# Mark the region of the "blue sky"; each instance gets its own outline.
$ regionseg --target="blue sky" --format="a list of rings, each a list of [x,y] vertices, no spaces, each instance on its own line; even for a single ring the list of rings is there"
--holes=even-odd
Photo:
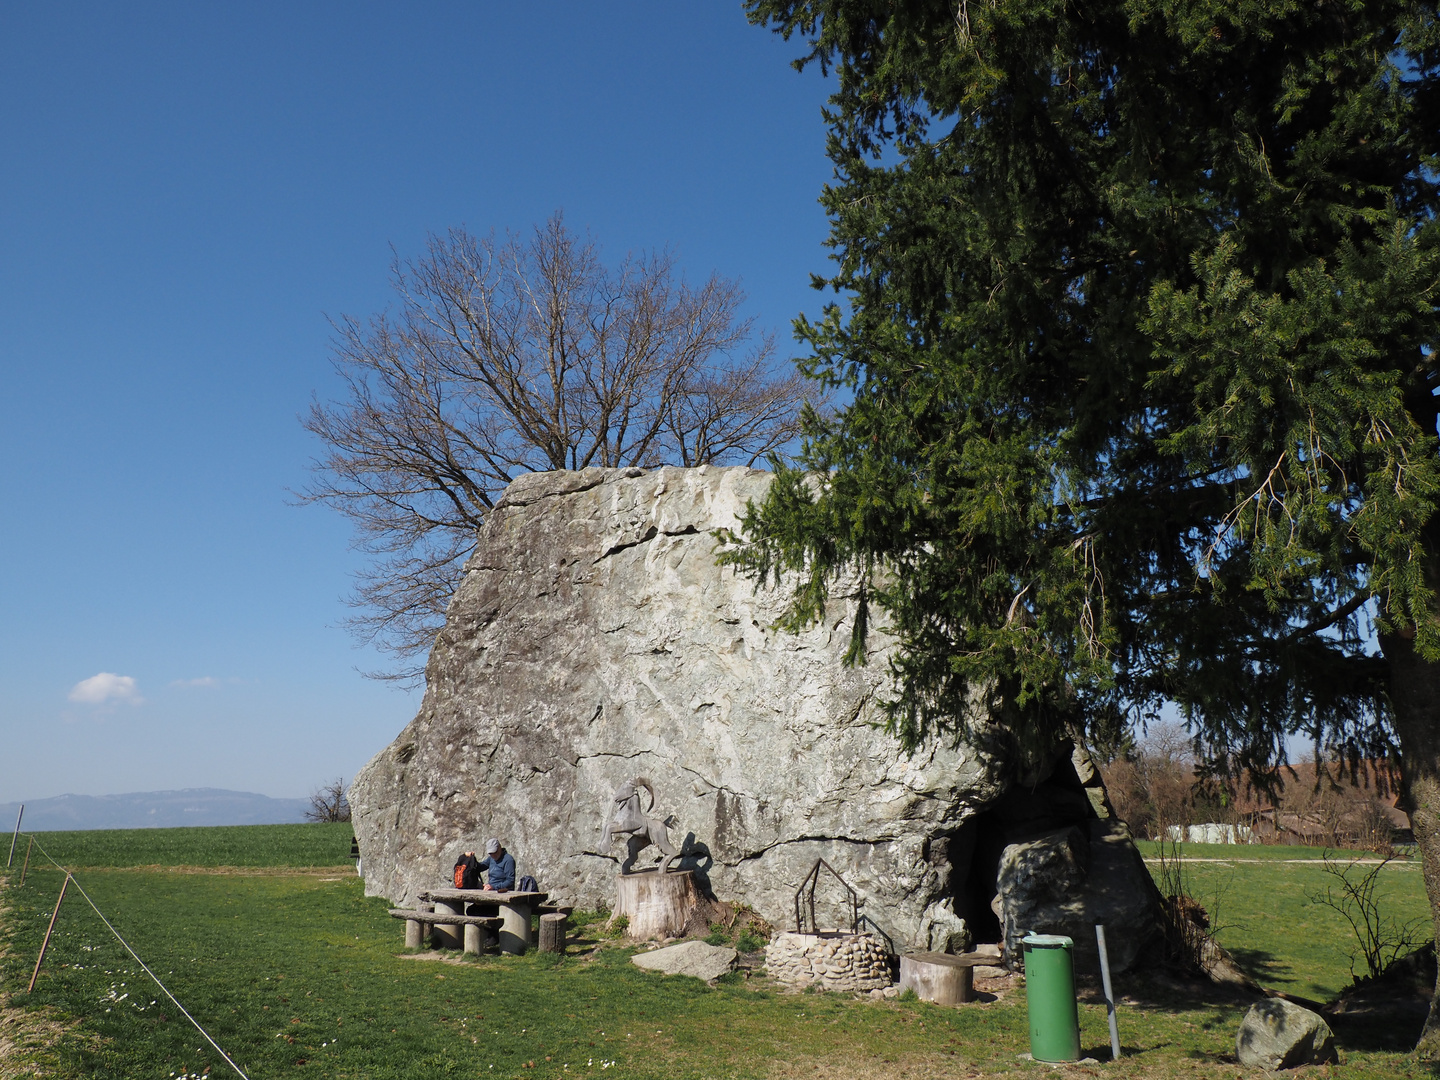
[[[739,3],[71,5],[9,5],[0,48],[0,662],[0,801],[210,785],[293,797],[356,769],[409,722],[420,697],[360,676],[378,662],[339,627],[356,556],[346,522],[327,508],[289,505],[317,449],[297,421],[312,399],[338,392],[328,364],[329,316],[366,316],[388,305],[390,248],[416,255],[428,231],[525,229],[563,207],[569,226],[591,230],[609,255],[669,245],[690,277],[740,277],[758,322],[787,336],[792,316],[821,306],[807,275],[825,269],[825,220],[816,199],[831,170],[823,149],[821,76],[788,68],[799,47],[746,24]]]

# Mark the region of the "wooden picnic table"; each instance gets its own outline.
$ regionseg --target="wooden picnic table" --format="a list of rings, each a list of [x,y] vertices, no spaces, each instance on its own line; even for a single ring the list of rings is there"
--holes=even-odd
[[[497,943],[501,952],[523,954],[531,944],[531,917],[535,908],[544,903],[550,894],[543,892],[496,891],[481,889],[436,888],[418,894],[421,900],[435,903],[437,907],[454,914],[462,914],[466,903],[496,904],[502,920]]]

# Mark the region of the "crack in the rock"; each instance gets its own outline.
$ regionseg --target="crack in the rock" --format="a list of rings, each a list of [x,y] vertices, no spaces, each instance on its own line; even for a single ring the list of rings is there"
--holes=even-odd
[[[603,559],[614,555],[625,550],[638,546],[651,540],[659,533],[658,527],[652,524],[639,539],[620,543],[613,545],[592,561],[592,565],[599,563]]]
[[[758,859],[774,849],[791,844],[822,842],[843,843],[869,847],[879,843],[892,842],[898,837],[878,837],[871,839],[858,839],[846,836],[805,835],[777,841],[756,850],[743,853],[734,863],[722,860],[729,866],[738,866],[744,862]]]
[[[690,525],[684,526],[675,530],[662,530],[653,523],[640,538],[636,540],[619,543],[606,550],[592,562],[592,566],[606,558],[628,549],[647,543],[661,535],[673,537],[697,535],[701,532],[696,526]]]
[[[528,507],[548,498],[558,498],[591,490],[604,484],[613,474],[614,470],[600,470],[598,475],[570,486],[566,486],[563,490],[543,490],[530,499],[510,498],[501,499],[492,512],[511,507]],[[623,474],[628,474],[630,470],[623,470]]]

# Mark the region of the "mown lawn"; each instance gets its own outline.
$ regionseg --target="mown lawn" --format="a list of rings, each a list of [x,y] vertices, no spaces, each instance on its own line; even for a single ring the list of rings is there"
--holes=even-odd
[[[1351,959],[1356,947],[1355,935],[1341,914],[1318,900],[1336,880],[1326,869],[1325,852],[1318,848],[1181,844],[1187,889],[1210,913],[1218,939],[1263,986],[1304,997],[1326,1001],[1351,983]],[[1382,908],[1397,924],[1410,924],[1428,935],[1430,923],[1429,910],[1418,860],[1396,860],[1381,870],[1375,894]],[[1355,860],[1376,860],[1367,852],[1331,852],[1331,865],[1341,869]],[[1142,842],[1141,848],[1153,873],[1158,874],[1159,845]],[[1359,862],[1348,871],[1354,879],[1370,868]],[[1356,970],[1364,975],[1364,961],[1356,961]]]
[[[56,862],[72,868],[157,866],[176,867],[309,867],[351,865],[350,854],[353,831],[348,823],[39,832],[34,837]],[[19,867],[28,842],[23,834],[14,857]],[[39,850],[31,857],[44,862]],[[8,853],[9,834],[4,838]]]
[[[594,937],[580,941],[567,957],[488,958],[463,962],[403,956],[401,924],[387,916],[385,900],[365,898],[352,870],[322,868],[335,860],[326,841],[283,836],[258,844],[277,852],[274,869],[165,871],[125,849],[130,839],[153,854],[164,841],[151,834],[113,834],[109,858],[137,865],[105,867],[95,853],[76,879],[180,1000],[251,1077],[565,1077],[583,1074],[644,1078],[922,1077],[1052,1073],[1018,1058],[1029,1046],[1023,989],[960,1009],[823,994],[785,994],[763,981],[732,974],[717,987],[641,972],[615,942],[593,953]],[[65,1035],[36,1059],[45,1076],[134,1079],[233,1073],[154,986],[71,887],[35,994],[23,991],[61,881],[61,873],[42,867],[19,889],[13,872],[1,897],[7,908],[0,982],[13,1007],[69,1025]],[[1135,982],[1120,1018],[1126,1056],[1120,1063],[1061,1070],[1124,1077],[1239,1077],[1230,1055],[1243,1004],[1218,998],[1205,1002]],[[1412,1033],[1371,1034],[1368,1042],[1343,1043],[1346,1072],[1358,1077],[1430,1076],[1401,1052]],[[1109,1059],[1103,1006],[1081,1005],[1082,1043],[1096,1058]],[[174,838],[178,862],[203,868],[196,837]],[[1267,929],[1264,948],[1280,947],[1289,937]],[[312,851],[321,868],[304,866],[303,851]]]

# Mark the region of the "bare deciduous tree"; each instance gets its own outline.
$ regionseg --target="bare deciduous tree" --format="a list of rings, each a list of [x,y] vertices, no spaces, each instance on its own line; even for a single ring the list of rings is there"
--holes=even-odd
[[[351,810],[346,796],[343,778],[337,778],[314,791],[310,797],[310,807],[305,813],[306,820],[310,822],[347,822],[351,820]]]
[[[391,266],[400,308],[364,322],[340,320],[332,360],[349,393],[341,404],[314,403],[304,425],[327,446],[302,500],[332,503],[355,522],[358,546],[378,557],[358,581],[352,630],[405,659],[427,650],[482,522],[502,489],[520,473],[563,469],[721,463],[751,464],[796,438],[802,406],[815,385],[796,373],[772,375],[773,342],[739,314],[744,297],[737,283],[714,276],[697,287],[683,281],[668,254],[630,255],[613,268],[602,264],[594,241],[571,234],[558,213],[529,237],[475,237],[460,228],[430,239],[423,258]],[[386,677],[411,678],[420,674],[413,663]]]

